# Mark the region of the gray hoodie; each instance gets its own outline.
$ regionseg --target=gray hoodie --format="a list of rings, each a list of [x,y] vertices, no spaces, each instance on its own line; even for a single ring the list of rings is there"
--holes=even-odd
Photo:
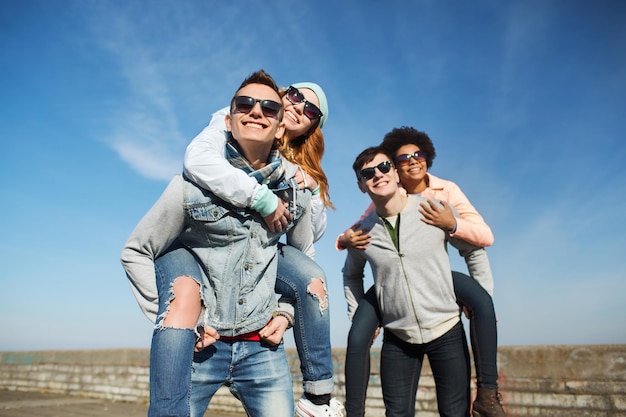
[[[426,224],[421,220],[422,216],[419,212],[419,204],[428,200],[418,195],[410,195],[404,208],[400,214],[399,232],[399,250],[397,250],[383,221],[375,211],[361,221],[361,229],[370,229],[371,241],[366,250],[349,249],[343,270],[344,288],[350,318],[353,314],[363,293],[363,273],[366,262],[370,262],[378,303],[382,316],[382,325],[406,342],[414,344],[428,343],[449,331],[460,319],[459,307],[456,302],[446,245],[448,240],[465,258],[472,276],[479,281],[492,281],[491,272],[484,248],[477,247],[458,239],[452,238],[440,228]]]

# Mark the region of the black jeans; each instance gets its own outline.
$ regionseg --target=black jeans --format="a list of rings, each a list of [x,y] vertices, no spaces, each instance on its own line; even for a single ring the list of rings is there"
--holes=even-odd
[[[383,346],[381,352],[381,383],[386,412],[386,417],[415,417],[415,403],[418,385],[425,355],[427,356],[435,382],[438,409],[440,417],[469,417],[470,405],[470,369],[466,338],[462,323],[459,321],[454,327],[440,337],[427,343],[419,344],[411,344],[401,340],[390,331],[385,328]]]
[[[470,336],[476,369],[477,383],[479,387],[493,389],[497,388],[497,336],[496,319],[492,299],[477,281],[465,274],[453,271],[453,282],[458,302],[468,308],[470,315]],[[362,417],[364,413],[365,401],[370,371],[370,349],[374,333],[380,322],[380,313],[375,296],[374,287],[371,287],[360,301],[352,321],[347,344],[345,368],[346,411],[348,417]]]

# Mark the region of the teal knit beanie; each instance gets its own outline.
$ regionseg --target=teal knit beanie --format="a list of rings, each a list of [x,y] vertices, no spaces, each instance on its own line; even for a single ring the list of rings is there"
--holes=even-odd
[[[317,96],[320,103],[319,107],[322,113],[319,124],[320,128],[322,128],[326,121],[328,117],[328,105],[326,96],[322,88],[318,84],[311,82],[301,82],[290,85],[298,89],[304,88],[312,90]]]

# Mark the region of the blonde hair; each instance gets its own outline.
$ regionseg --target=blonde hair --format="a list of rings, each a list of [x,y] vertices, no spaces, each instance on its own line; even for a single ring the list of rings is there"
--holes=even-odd
[[[304,135],[290,140],[285,135],[278,144],[279,148],[287,160],[296,164],[315,179],[319,185],[320,189],[320,196],[324,204],[331,208],[335,208],[330,200],[328,179],[321,165],[321,161],[324,153],[324,138],[318,121],[313,129]]]

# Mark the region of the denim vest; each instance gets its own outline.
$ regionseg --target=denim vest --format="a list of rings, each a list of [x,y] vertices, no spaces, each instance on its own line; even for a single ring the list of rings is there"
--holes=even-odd
[[[217,330],[220,335],[234,336],[258,330],[267,324],[277,307],[277,298],[274,289],[277,271],[277,245],[282,233],[270,233],[259,213],[247,208],[235,207],[223,201],[209,191],[202,189],[185,178],[183,194],[183,206],[185,214],[185,227],[178,239],[194,253],[205,273],[203,296],[206,304],[204,321]],[[303,214],[310,202],[310,193],[298,190],[296,182],[292,179],[282,181],[275,191],[278,196],[289,202],[290,211],[295,221]]]

